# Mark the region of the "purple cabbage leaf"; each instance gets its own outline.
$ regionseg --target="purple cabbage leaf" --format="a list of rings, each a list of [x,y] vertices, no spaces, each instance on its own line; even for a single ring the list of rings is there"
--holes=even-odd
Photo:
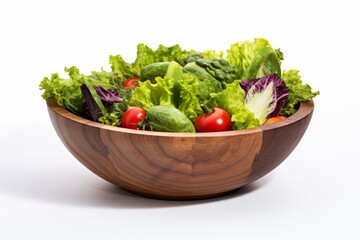
[[[287,99],[288,95],[290,89],[286,86],[284,81],[278,77],[277,73],[272,73],[260,78],[254,80],[252,79],[245,80],[240,83],[241,88],[246,92],[245,99],[244,98],[246,108],[255,114],[254,115],[260,122],[262,124],[269,118],[278,116],[284,106]]]

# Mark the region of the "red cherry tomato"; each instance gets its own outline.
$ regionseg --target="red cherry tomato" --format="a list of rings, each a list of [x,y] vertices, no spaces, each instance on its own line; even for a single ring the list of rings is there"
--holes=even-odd
[[[127,80],[122,84],[123,86],[126,90],[132,89],[137,87],[139,80],[140,79],[136,77],[132,77],[134,78],[131,78]]]
[[[195,128],[197,132],[210,132],[227,131],[232,130],[232,124],[230,115],[224,110],[220,108],[214,108],[212,113],[208,114],[203,113],[198,116],[194,123]]]
[[[136,107],[129,107],[125,112],[122,118],[121,125],[121,127],[132,129],[136,129],[139,130],[141,126],[140,125],[146,116],[146,112],[142,108]]]

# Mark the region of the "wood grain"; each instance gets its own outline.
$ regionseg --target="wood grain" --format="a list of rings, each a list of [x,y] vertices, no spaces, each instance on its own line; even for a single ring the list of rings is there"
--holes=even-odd
[[[59,137],[70,152],[85,166],[95,174],[108,181],[129,191],[146,196],[167,199],[186,199],[207,198],[223,194],[241,187],[254,181],[265,175],[279,165],[293,150],[301,139],[310,121],[314,106],[312,102],[302,103],[299,110],[292,116],[283,121],[266,126],[245,130],[214,133],[168,133],[134,130],[108,126],[87,120],[77,116],[57,105],[54,99],[49,98],[47,102],[49,114],[53,125]]]

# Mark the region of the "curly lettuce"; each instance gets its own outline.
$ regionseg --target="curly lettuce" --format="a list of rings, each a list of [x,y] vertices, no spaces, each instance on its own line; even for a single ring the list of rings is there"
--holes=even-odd
[[[60,77],[59,73],[54,73],[49,77],[45,77],[40,83],[40,90],[44,90],[42,98],[54,97],[58,104],[79,115],[86,117],[89,109],[84,109],[87,103],[81,90],[82,84],[85,95],[91,95],[99,109],[94,108],[95,118],[100,122],[110,125],[118,125],[125,110],[130,106],[139,106],[146,110],[157,105],[162,105],[175,107],[193,121],[202,112],[201,105],[205,103],[222,108],[229,112],[234,123],[234,129],[244,129],[259,126],[261,123],[247,107],[244,100],[246,92],[241,88],[240,83],[252,79],[259,79],[270,74],[275,74],[282,79],[290,90],[288,96],[280,114],[288,117],[297,111],[300,102],[309,101],[319,94],[308,85],[303,83],[298,70],[281,70],[281,63],[284,54],[278,49],[274,49],[266,39],[256,37],[253,41],[235,42],[225,51],[209,50],[198,52],[191,50],[184,50],[178,44],[168,47],[160,44],[156,50],[144,44],[137,44],[137,55],[134,62],[127,62],[119,55],[109,56],[109,63],[112,71],[94,71],[89,75],[82,74],[75,66],[64,69],[69,77]],[[139,77],[146,66],[157,64],[165,66],[160,75],[156,73],[150,82],[148,77],[142,79],[137,88],[128,91],[122,87],[122,83],[126,80],[133,77]],[[101,107],[101,94],[110,92],[122,98],[122,102],[116,101]],[[98,92],[94,96],[97,86],[103,88],[104,91]],[[83,83],[87,83],[87,87],[85,92]],[[90,93],[86,90],[90,89]]]
[[[94,86],[98,86],[107,89],[117,89],[118,86],[114,78],[114,74],[103,70],[99,71],[94,71],[89,75],[85,75],[80,73],[79,69],[74,66],[69,68],[65,68],[65,72],[68,74],[68,78],[64,78],[60,77],[58,73],[53,73],[50,78],[46,77],[41,81],[39,86],[40,90],[44,90],[42,97],[45,99],[49,97],[54,97],[58,105],[65,107],[69,110],[79,115],[84,115],[84,108],[83,108],[85,100],[81,90],[81,86],[86,82]]]
[[[66,107],[70,110],[77,112],[80,111],[83,102],[83,98],[80,87],[83,82],[84,75],[80,74],[79,69],[73,66],[69,68],[65,68],[65,70],[68,74],[69,78],[61,78],[58,73],[53,73],[50,78],[46,77],[40,82],[40,90],[44,90],[42,97],[45,99],[49,97],[54,97],[59,105]]]
[[[124,60],[121,55],[110,56],[109,61],[112,70],[117,76],[119,79],[124,80],[133,77],[140,77],[140,73],[143,68],[148,65],[157,62],[165,62],[176,61],[178,62],[189,54],[195,52],[192,50],[183,50],[178,44],[168,47],[161,45],[155,50],[144,44],[137,44],[137,57],[133,63],[129,63]]]
[[[140,107],[146,110],[154,106],[161,105],[175,107],[185,114],[190,120],[194,121],[198,114],[202,112],[197,95],[201,93],[201,84],[199,79],[195,76],[193,76],[183,73],[181,66],[177,63],[173,61],[170,64],[167,72],[165,76],[155,78],[156,83],[152,83],[148,80],[144,82],[140,82],[138,87],[133,92],[129,104],[131,106],[135,106]]]
[[[318,91],[312,91],[312,88],[307,84],[303,84],[301,77],[299,73],[299,70],[291,69],[289,70],[284,70],[282,74],[282,78],[286,85],[290,89],[287,100],[281,112],[281,115],[285,116],[289,116],[296,112],[298,107],[299,102],[304,102],[309,101],[315,97],[316,96],[320,94],[320,92]]]

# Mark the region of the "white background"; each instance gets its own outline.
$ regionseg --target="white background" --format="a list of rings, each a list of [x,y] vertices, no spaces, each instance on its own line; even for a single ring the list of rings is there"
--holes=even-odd
[[[360,158],[359,147],[360,63],[359,12],[355,1],[193,1],[109,1],[67,1],[12,0],[0,2],[0,231],[0,239],[277,239],[360,239]],[[322,93],[315,100],[315,111],[309,127],[301,142],[288,159],[267,176],[229,196],[200,201],[164,201],[141,198],[127,193],[97,177],[79,163],[63,146],[52,127],[38,84],[45,77],[56,71],[63,75],[63,67],[77,65],[84,74],[102,68],[109,69],[108,56],[120,54],[130,62],[134,60],[137,43],[143,42],[155,48],[159,44],[170,45],[178,43],[185,49],[214,49],[223,50],[236,41],[253,40],[254,37],[263,37],[269,40],[274,48],[281,48],[285,57],[283,68],[298,68],[304,81]]]

